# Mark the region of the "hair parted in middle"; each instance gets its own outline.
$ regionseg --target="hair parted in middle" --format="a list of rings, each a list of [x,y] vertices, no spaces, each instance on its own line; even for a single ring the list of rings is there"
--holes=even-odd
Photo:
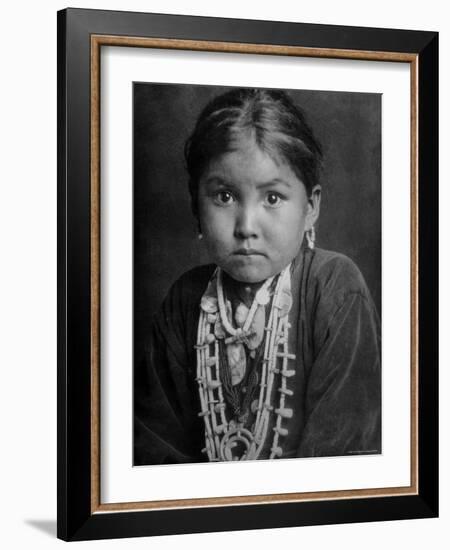
[[[319,176],[322,160],[322,147],[315,137],[302,111],[283,90],[244,88],[236,88],[212,99],[201,112],[193,132],[185,144],[185,155],[186,165],[189,176],[189,188],[194,216],[198,217],[198,187],[201,176],[212,160],[226,153],[236,150],[242,138],[251,138],[261,150],[270,155],[276,162],[285,161],[304,185],[308,196],[319,182]]]

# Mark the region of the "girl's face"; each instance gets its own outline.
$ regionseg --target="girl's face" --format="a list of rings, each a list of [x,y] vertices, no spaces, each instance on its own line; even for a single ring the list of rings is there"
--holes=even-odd
[[[292,261],[299,251],[305,230],[309,230],[318,217],[320,201],[320,186],[315,187],[309,200],[304,186],[286,162],[274,160],[271,156],[261,150],[251,138],[241,139],[239,146],[235,151],[224,154],[212,160],[200,179],[198,193],[200,223],[205,242],[212,260],[237,281],[249,283],[257,283],[277,274]]]

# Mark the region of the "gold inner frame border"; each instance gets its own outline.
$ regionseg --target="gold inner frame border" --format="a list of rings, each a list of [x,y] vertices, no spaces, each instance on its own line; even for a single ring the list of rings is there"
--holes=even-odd
[[[368,51],[242,43],[101,35],[92,34],[91,39],[90,68],[90,182],[91,188],[90,195],[91,263],[90,270],[91,294],[91,514],[141,510],[154,510],[300,502],[324,500],[361,499],[359,498],[418,495],[418,277],[418,84],[419,69],[418,55],[396,52]],[[380,61],[410,63],[410,98],[411,102],[410,125],[411,134],[410,153],[411,182],[410,203],[411,213],[410,217],[411,233],[410,249],[411,257],[410,275],[411,279],[411,358],[410,373],[411,377],[410,398],[411,407],[410,462],[410,485],[398,487],[256,495],[133,502],[101,503],[100,408],[100,195],[100,94],[101,78],[100,63],[102,46],[114,46],[233,53]]]

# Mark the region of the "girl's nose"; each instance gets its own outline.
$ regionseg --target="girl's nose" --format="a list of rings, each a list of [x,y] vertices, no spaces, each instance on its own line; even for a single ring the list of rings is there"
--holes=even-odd
[[[256,214],[253,208],[249,207],[241,207],[238,212],[236,217],[235,224],[235,229],[234,234],[236,238],[241,239],[245,239],[257,237],[257,225]]]

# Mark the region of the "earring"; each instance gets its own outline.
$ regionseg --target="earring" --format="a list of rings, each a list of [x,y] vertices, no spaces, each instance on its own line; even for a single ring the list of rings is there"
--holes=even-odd
[[[316,235],[315,234],[315,229],[313,225],[311,228],[311,229],[306,232],[306,236],[308,247],[312,250],[314,249],[315,243],[315,239]]]
[[[198,233],[198,238],[199,240],[203,239],[203,234],[202,233]]]

